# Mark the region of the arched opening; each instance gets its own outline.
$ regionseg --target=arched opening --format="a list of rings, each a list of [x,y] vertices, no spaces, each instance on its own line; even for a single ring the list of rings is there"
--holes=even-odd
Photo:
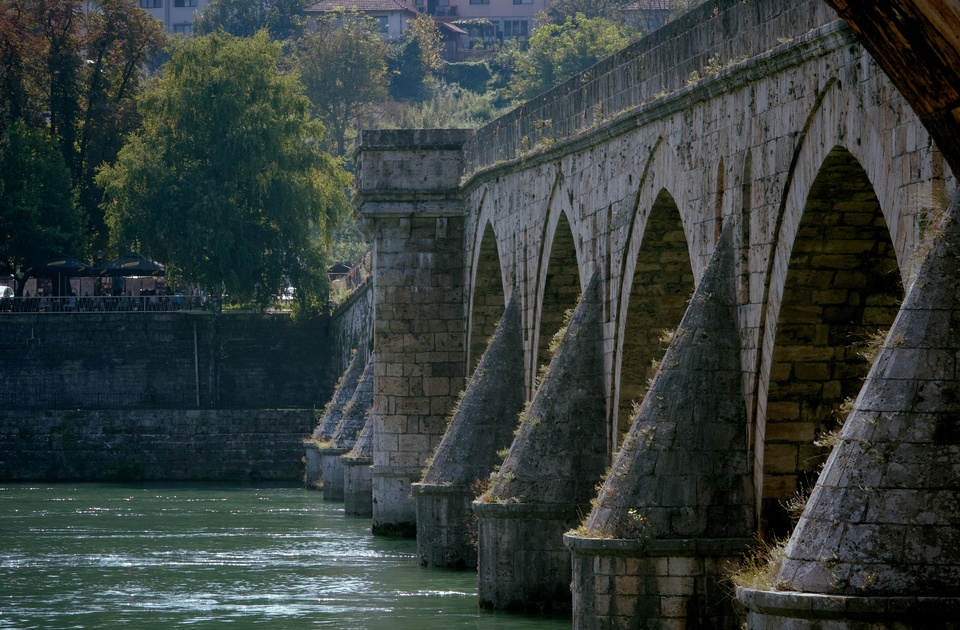
[[[898,311],[903,292],[895,253],[881,207],[865,171],[847,150],[837,146],[829,153],[812,185],[793,246],[777,323],[769,380],[764,441],[761,529],[766,536],[785,537],[793,528],[788,502],[799,497],[800,503],[813,485],[830,448],[830,440],[823,437],[843,424],[848,405],[859,391],[876,352]]]
[[[470,374],[475,368],[493,334],[505,307],[504,289],[497,240],[491,224],[488,221],[483,233],[477,259],[473,285],[468,364]]]
[[[540,312],[539,331],[537,353],[537,367],[541,369],[549,363],[552,354],[550,346],[552,338],[563,326],[566,312],[574,308],[581,290],[574,237],[565,213],[561,213],[558,222],[551,247],[549,260],[547,265],[545,285]]]
[[[656,366],[667,349],[672,333],[680,323],[695,286],[687,241],[677,204],[668,191],[662,189],[653,203],[644,231],[631,284],[622,344],[617,441],[629,429],[634,407],[640,403],[646,393],[648,382],[656,372]]]

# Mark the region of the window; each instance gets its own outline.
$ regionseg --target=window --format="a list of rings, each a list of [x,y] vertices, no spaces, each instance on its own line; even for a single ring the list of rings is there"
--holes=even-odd
[[[470,0],[470,4],[472,5],[479,4],[489,4],[489,0]]]
[[[177,24],[173,25],[173,32],[176,34],[190,35],[192,32],[192,24],[186,23],[188,24]]]
[[[513,0],[513,4],[515,5],[526,4],[532,4],[534,0]]]
[[[139,4],[141,8],[162,8],[162,0],[140,0]]]
[[[388,32],[389,23],[388,22],[388,16],[377,16],[376,20],[377,19],[379,27],[379,33],[384,34]]]
[[[174,7],[197,7],[197,0],[174,0]]]
[[[528,23],[524,20],[503,20],[503,33],[506,38],[526,37],[528,34]]]

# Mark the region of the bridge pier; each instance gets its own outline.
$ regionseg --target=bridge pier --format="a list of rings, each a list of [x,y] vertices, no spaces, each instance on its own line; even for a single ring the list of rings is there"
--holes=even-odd
[[[343,502],[344,497],[344,469],[340,459],[350,449],[344,448],[327,447],[318,449],[321,462],[321,471],[323,482],[323,501]]]
[[[343,455],[340,459],[344,469],[344,512],[349,515],[372,517],[373,512],[372,495],[372,477],[373,417],[368,413],[366,421],[356,443],[351,451]]]
[[[477,523],[470,504],[486,483],[496,464],[502,460],[501,451],[510,445],[517,419],[524,402],[522,332],[519,294],[515,292],[454,413],[449,426],[426,472],[422,483],[414,484],[417,506],[417,546],[421,565],[454,568],[473,568],[477,566]]]
[[[605,418],[606,404],[603,384],[602,281],[596,272],[579,302],[531,404],[524,413],[514,441],[489,489],[473,505],[478,521],[479,567],[478,592],[481,606],[499,609],[570,610],[570,557],[563,545],[563,532],[576,525],[581,514],[586,511],[607,461]]]
[[[960,350],[960,284],[960,194],[955,194],[943,225],[933,227],[932,245],[839,436],[778,565],[769,565],[766,580],[755,589],[738,589],[738,598],[748,610],[748,628],[780,628],[957,628],[960,603],[956,588],[960,574],[960,384],[956,365]]]
[[[416,511],[410,485],[419,480],[427,459],[439,444],[446,426],[446,418],[465,382],[465,355],[463,207],[458,186],[463,167],[463,144],[473,132],[461,130],[401,130],[397,131],[363,131],[357,154],[356,204],[373,245],[374,349],[377,358],[374,366],[373,533],[415,536]]]
[[[574,627],[581,630],[606,629],[625,630],[648,624],[670,623],[684,627],[740,628],[724,578],[752,542],[754,523],[752,480],[741,379],[742,371],[737,323],[733,227],[730,221],[719,240],[712,259],[673,338],[583,527],[563,537],[573,556]]]
[[[364,365],[359,353],[355,353],[346,369],[337,382],[332,398],[327,403],[317,426],[314,430],[310,440],[305,442],[305,484],[308,489],[322,489],[323,483],[323,460],[321,452],[322,444],[330,440],[342,416],[344,406],[348,403],[356,389],[357,382],[363,370]]]
[[[340,421],[328,442],[319,448],[323,480],[323,499],[329,501],[344,501],[344,464],[341,457],[349,452],[356,443],[372,404],[373,394],[372,368],[375,357],[371,356],[357,382],[356,388],[351,398],[343,407]]]

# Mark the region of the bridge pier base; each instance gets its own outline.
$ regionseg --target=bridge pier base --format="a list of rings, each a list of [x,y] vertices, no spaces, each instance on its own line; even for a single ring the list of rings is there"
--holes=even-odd
[[[728,588],[723,583],[725,578],[741,561],[741,553],[747,549],[750,540],[640,540],[592,538],[567,534],[563,539],[572,555],[574,627],[580,630],[630,630],[648,623],[667,628],[704,627],[735,630],[741,627],[741,620],[736,611]]]
[[[318,446],[312,442],[304,442],[304,449],[305,473],[304,479],[305,487],[312,490],[322,488],[322,462]]]
[[[477,567],[477,524],[471,506],[475,493],[465,486],[418,483],[412,486],[416,498],[417,550],[420,563],[425,566],[472,569]]]
[[[372,495],[372,457],[354,457],[348,454],[341,457],[341,462],[344,468],[344,509],[346,514],[357,516],[372,516],[373,512]]]
[[[344,468],[344,509],[346,514],[358,516],[373,516],[372,477],[372,466],[374,418],[368,413],[362,429],[352,450],[339,458]]]
[[[410,498],[414,479],[409,470],[402,468],[390,468],[374,465],[372,471],[373,516],[372,533],[378,535],[412,538],[416,537],[416,515],[415,504]]]
[[[949,630],[960,627],[960,597],[886,596],[866,596],[832,595],[786,591],[765,591],[737,588],[737,598],[746,610],[747,629],[756,630],[859,630],[864,627],[873,630],[901,630],[905,628],[941,628]]]
[[[350,449],[342,448],[323,448],[319,450],[321,465],[323,484],[323,499],[326,501],[344,501],[344,467],[340,457]]]
[[[563,544],[563,533],[576,525],[581,517],[579,505],[570,504],[491,503],[473,502],[473,509],[477,516],[479,552],[478,593],[480,606],[484,608],[530,612],[556,613],[570,610],[571,598],[569,586],[571,575],[570,554]]]

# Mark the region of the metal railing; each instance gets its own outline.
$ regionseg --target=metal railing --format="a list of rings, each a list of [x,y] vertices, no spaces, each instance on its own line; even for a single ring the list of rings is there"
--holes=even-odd
[[[38,313],[119,312],[134,313],[157,312],[172,312],[186,310],[205,310],[210,307],[206,296],[173,294],[175,295],[107,296],[72,296],[60,297],[40,296],[0,298],[0,313]]]

